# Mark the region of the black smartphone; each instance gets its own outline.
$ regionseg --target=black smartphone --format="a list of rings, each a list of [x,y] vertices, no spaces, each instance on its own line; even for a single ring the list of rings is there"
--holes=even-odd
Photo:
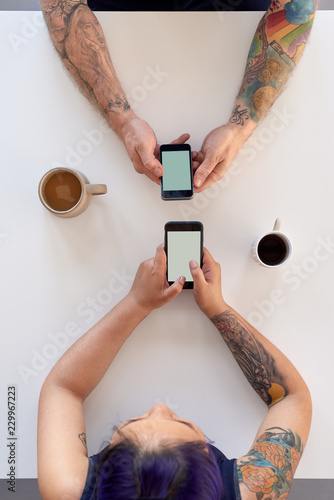
[[[168,144],[160,146],[160,161],[164,169],[164,173],[161,178],[161,198],[164,200],[170,200],[191,199],[193,196],[193,173],[191,152],[191,148],[189,144]]]
[[[167,280],[170,285],[181,276],[186,276],[186,281],[183,288],[193,288],[193,281],[189,267],[189,260],[195,260],[202,268],[203,254],[203,224],[197,221],[185,222],[171,221],[165,224],[165,234],[164,241],[167,258]]]

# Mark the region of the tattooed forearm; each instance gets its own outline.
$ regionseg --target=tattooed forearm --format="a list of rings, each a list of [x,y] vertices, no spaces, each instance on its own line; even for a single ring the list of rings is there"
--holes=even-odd
[[[120,108],[124,110],[125,111],[130,108],[128,101],[119,97],[117,97],[115,101],[112,100],[108,101],[107,106],[107,110],[112,112],[116,113],[118,108]]]
[[[130,106],[119,83],[110,58],[108,49],[102,29],[96,17],[87,5],[87,0],[42,0],[42,5],[45,17],[54,45],[64,64],[85,96],[108,118],[112,115],[114,116],[129,110]]]
[[[300,437],[289,430],[278,428],[271,428],[259,437],[247,456],[238,461],[237,468],[239,482],[245,484],[249,490],[256,494],[256,499],[286,499],[288,495],[292,481],[294,475],[302,454],[303,448]]]
[[[235,123],[235,124],[243,126],[245,122],[245,120],[247,120],[249,119],[249,115],[248,110],[247,108],[240,110],[240,105],[236,105],[234,109],[231,117],[230,120],[231,123]]]
[[[80,433],[78,436],[78,437],[85,447],[87,450],[87,446],[86,435],[85,433]]]
[[[250,330],[233,312],[228,310],[221,314],[213,317],[211,320],[218,330],[231,351],[243,372],[253,388],[265,403],[269,406],[277,402],[286,395],[286,391],[282,377],[277,371],[275,367],[275,362],[272,356],[255,337]]]
[[[257,123],[267,112],[283,89],[286,82],[300,59],[303,52],[311,30],[317,6],[317,0],[296,0],[292,1],[272,0],[267,13],[262,19],[257,29],[249,52],[244,76],[238,98],[249,111],[252,120]]]

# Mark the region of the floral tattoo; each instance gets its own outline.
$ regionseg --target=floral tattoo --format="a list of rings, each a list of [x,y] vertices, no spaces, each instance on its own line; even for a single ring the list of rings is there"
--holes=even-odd
[[[256,500],[277,499],[285,500],[288,496],[291,483],[303,451],[303,447],[299,436],[290,430],[286,430],[279,428],[270,428],[259,437],[247,456],[239,460],[237,467],[239,482],[244,483],[250,491],[256,494]]]

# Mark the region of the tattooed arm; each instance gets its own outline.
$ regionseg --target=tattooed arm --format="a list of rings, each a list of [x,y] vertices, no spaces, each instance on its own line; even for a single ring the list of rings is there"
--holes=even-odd
[[[272,0],[268,9],[258,26],[249,51],[243,80],[229,122],[215,129],[207,135],[195,163],[197,170],[194,177],[195,192],[199,192],[205,189],[224,175],[241,148],[254,131],[258,123],[271,107],[281,92],[300,59],[311,31],[317,5],[317,0]]]
[[[268,412],[256,435],[254,443],[249,453],[239,459],[237,463],[238,476],[242,500],[253,500],[286,499],[293,477],[308,437],[311,420],[311,400],[308,388],[296,369],[286,356],[236,312],[225,303],[221,291],[220,267],[205,248],[203,260],[203,271],[193,262],[192,274],[194,279],[194,297],[201,310],[209,317],[218,330],[250,384],[267,406]]]
[[[45,19],[54,45],[63,63],[75,81],[80,90],[94,106],[98,108],[112,129],[116,132],[123,142],[136,171],[144,174],[159,184],[163,169],[157,158],[157,142],[154,132],[146,122],[137,117],[130,107],[125,94],[116,75],[101,26],[96,17],[87,5],[87,0],[40,0]],[[173,142],[182,143],[189,139],[189,134],[184,134]]]

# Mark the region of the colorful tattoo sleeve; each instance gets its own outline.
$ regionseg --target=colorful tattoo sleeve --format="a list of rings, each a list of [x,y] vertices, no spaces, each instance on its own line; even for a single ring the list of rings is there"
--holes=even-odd
[[[290,430],[286,430],[279,428],[270,428],[258,438],[248,455],[238,460],[237,468],[239,483],[244,485],[255,494],[257,500],[283,500],[287,499],[292,480],[301,457],[303,451],[303,447],[299,436]]]
[[[252,120],[258,122],[266,113],[276,99],[290,75],[300,59],[311,31],[317,6],[317,0],[272,0],[268,11],[261,21],[252,42],[248,56],[245,72],[238,98],[248,110]]]
[[[272,356],[255,337],[245,323],[244,323],[231,311],[225,311],[225,312],[212,318],[211,320],[220,333],[249,382],[253,388],[267,405],[271,406],[284,398],[287,394],[283,377],[276,371],[275,362]]]

